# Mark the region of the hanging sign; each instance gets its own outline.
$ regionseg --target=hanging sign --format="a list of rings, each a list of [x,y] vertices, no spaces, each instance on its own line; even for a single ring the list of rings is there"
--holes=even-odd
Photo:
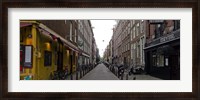
[[[32,58],[33,54],[33,49],[32,45],[25,45],[24,50],[25,48],[25,52],[24,63],[24,67],[31,68],[32,68],[32,60],[33,56]]]

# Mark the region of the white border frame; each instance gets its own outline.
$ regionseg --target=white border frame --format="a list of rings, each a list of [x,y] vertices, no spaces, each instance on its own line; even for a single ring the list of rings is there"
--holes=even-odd
[[[132,8],[9,8],[8,11],[8,72],[8,92],[192,92],[192,8]],[[180,62],[181,61],[180,67],[181,71],[180,80],[128,80],[120,80],[116,81],[112,80],[104,81],[106,80],[99,80],[95,81],[83,80],[59,81],[43,80],[19,81],[19,68],[21,68],[16,65],[19,65],[19,53],[20,48],[19,44],[20,44],[19,34],[19,20],[22,19],[26,20],[33,19],[145,19],[180,19],[181,21],[180,39],[181,43],[181,53],[180,58],[181,56]]]

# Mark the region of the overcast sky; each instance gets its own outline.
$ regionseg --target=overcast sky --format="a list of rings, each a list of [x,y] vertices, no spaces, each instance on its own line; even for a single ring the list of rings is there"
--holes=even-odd
[[[97,46],[99,49],[99,53],[101,57],[103,56],[103,52],[104,52],[107,45],[108,45],[113,33],[113,30],[112,30],[114,26],[116,23],[116,21],[114,20],[91,20],[92,27],[94,27],[93,29],[94,35],[94,37],[96,41]]]

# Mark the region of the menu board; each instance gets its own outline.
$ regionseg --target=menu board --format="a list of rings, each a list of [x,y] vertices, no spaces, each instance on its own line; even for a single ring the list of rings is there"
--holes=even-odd
[[[33,53],[32,49],[33,49],[31,45],[25,45],[24,50],[25,48],[25,52],[24,63],[24,67],[26,67],[31,68],[32,66],[32,53]]]

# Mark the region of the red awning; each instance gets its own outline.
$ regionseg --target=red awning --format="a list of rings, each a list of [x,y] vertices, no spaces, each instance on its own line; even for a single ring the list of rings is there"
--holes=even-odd
[[[29,26],[33,24],[32,23],[22,22],[20,22],[20,28],[23,27]]]

